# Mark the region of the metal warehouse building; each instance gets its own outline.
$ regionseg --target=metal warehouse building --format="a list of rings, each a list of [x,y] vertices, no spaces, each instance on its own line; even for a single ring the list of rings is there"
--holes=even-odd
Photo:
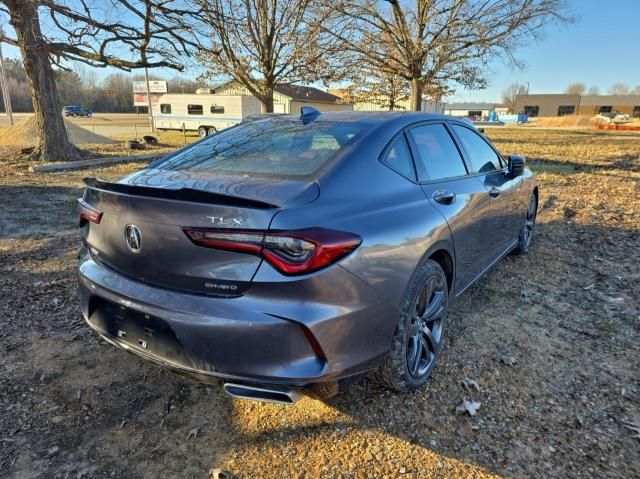
[[[526,114],[530,117],[545,116],[561,116],[577,114],[584,115],[593,115],[601,113],[611,113],[616,112],[627,114],[632,117],[640,117],[640,95],[586,95],[564,94],[532,94],[528,95],[517,95],[515,105],[515,110]]]

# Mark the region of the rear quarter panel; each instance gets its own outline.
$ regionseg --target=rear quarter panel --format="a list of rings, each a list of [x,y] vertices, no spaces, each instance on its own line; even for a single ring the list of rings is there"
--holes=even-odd
[[[338,264],[346,269],[382,294],[397,310],[401,307],[406,289],[416,268],[426,253],[440,247],[448,250],[454,259],[453,248],[449,229],[443,217],[428,201],[419,185],[411,182],[380,162],[378,156],[399,129],[382,127],[371,132],[319,179],[320,195],[316,201],[302,207],[283,210],[277,213],[272,222],[271,229],[296,229],[308,227],[324,227],[358,234],[362,239],[362,243],[358,249]]]

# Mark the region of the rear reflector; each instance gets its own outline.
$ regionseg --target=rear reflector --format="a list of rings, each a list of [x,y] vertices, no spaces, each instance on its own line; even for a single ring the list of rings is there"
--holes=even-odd
[[[254,254],[262,257],[282,273],[287,275],[306,274],[334,263],[350,253],[358,247],[361,242],[361,237],[350,233],[320,228],[312,228],[289,231],[271,231],[229,230],[194,228],[182,228],[187,236],[197,245],[207,247]]]
[[[94,207],[81,198],[77,199],[78,205],[80,222],[80,226],[83,226],[84,220],[99,224],[101,220],[103,213],[102,211]]]

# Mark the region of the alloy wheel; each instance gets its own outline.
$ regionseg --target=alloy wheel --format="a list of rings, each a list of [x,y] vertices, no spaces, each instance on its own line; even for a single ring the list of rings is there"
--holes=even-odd
[[[536,205],[536,201],[535,196],[532,196],[529,205],[528,209],[526,214],[524,228],[523,226],[524,245],[528,248],[532,240],[534,230],[537,211]]]
[[[428,279],[418,295],[413,311],[409,329],[406,350],[407,368],[412,377],[417,379],[427,374],[434,363],[441,344],[444,319],[447,308],[446,285],[443,277],[433,276]]]

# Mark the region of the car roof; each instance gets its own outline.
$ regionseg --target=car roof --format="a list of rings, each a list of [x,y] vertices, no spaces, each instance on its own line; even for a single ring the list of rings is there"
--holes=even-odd
[[[325,121],[347,123],[365,123],[375,127],[387,123],[393,123],[399,126],[421,121],[435,120],[460,121],[460,119],[456,117],[433,113],[419,112],[413,111],[409,112],[391,111],[376,111],[372,112],[356,111],[344,111],[340,112],[319,112],[319,115],[311,120],[320,122]],[[286,119],[290,120],[295,119],[300,119],[300,115],[277,115],[269,119],[276,121]]]

